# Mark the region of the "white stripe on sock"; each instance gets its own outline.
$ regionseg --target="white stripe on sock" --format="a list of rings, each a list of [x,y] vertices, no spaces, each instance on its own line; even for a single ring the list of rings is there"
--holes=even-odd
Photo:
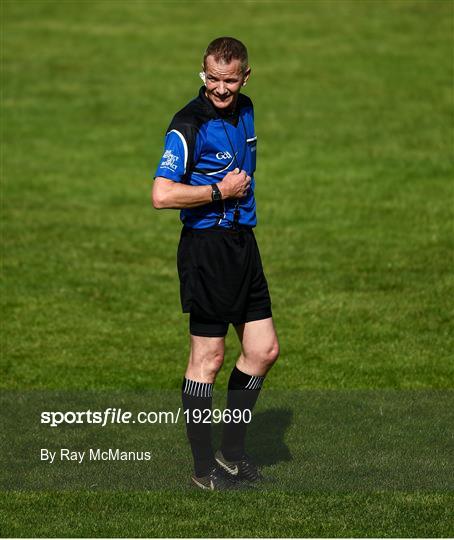
[[[191,380],[185,378],[184,393],[196,397],[212,397],[212,393],[213,383],[205,383]]]
[[[245,385],[245,389],[251,390],[255,390],[260,389],[264,380],[264,376],[251,376],[251,377],[246,386]]]

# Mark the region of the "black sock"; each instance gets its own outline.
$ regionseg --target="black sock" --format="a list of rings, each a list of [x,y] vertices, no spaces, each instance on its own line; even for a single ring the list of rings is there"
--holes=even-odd
[[[214,466],[215,462],[211,439],[211,423],[204,423],[203,420],[206,416],[205,409],[211,410],[212,406],[212,395],[213,383],[203,383],[184,378],[182,388],[182,397],[183,409],[189,412],[189,419],[185,413],[187,435],[190,443],[194,461],[195,476],[199,477],[207,475]]]
[[[242,421],[238,423],[230,422],[224,424],[221,450],[225,458],[232,461],[239,460],[244,453],[245,440],[247,427],[247,423],[243,421],[245,417],[245,410],[252,411],[257,399],[265,377],[263,376],[251,376],[244,373],[234,367],[229,380],[228,388],[227,407],[231,412],[235,410],[242,410]]]

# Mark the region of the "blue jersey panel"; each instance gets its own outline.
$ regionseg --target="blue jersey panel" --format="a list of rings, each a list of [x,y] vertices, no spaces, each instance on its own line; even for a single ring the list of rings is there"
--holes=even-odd
[[[155,177],[159,176],[167,178],[174,181],[181,182],[186,172],[188,157],[188,148],[187,143],[182,134],[176,130],[172,130],[167,133],[165,140],[165,147],[164,152],[155,174]]]

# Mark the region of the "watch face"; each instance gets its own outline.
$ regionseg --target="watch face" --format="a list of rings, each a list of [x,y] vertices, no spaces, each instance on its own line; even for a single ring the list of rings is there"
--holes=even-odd
[[[222,199],[222,194],[217,186],[213,187],[212,188],[212,200],[214,201],[218,201]]]

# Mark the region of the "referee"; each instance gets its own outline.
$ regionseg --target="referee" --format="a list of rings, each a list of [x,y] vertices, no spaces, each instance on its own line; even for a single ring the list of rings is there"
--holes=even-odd
[[[211,42],[205,51],[201,76],[204,84],[196,97],[175,115],[166,133],[164,151],[155,175],[152,194],[153,206],[157,209],[181,209],[180,217],[183,224],[177,258],[182,309],[189,314],[190,346],[189,360],[182,386],[182,397],[187,433],[194,460],[193,482],[201,488],[215,490],[234,489],[246,483],[260,481],[260,471],[245,450],[246,427],[266,375],[279,353],[279,345],[273,323],[270,296],[253,230],[257,222],[254,196],[257,140],[255,132],[252,100],[239,92],[250,78],[247,49],[242,42],[230,37],[220,37]],[[241,343],[241,353],[229,379],[227,401],[227,409],[236,413],[236,421],[224,423],[221,447],[215,454],[211,442],[211,424],[202,421],[211,410],[213,385],[224,360],[225,338],[230,322],[234,327]]]

